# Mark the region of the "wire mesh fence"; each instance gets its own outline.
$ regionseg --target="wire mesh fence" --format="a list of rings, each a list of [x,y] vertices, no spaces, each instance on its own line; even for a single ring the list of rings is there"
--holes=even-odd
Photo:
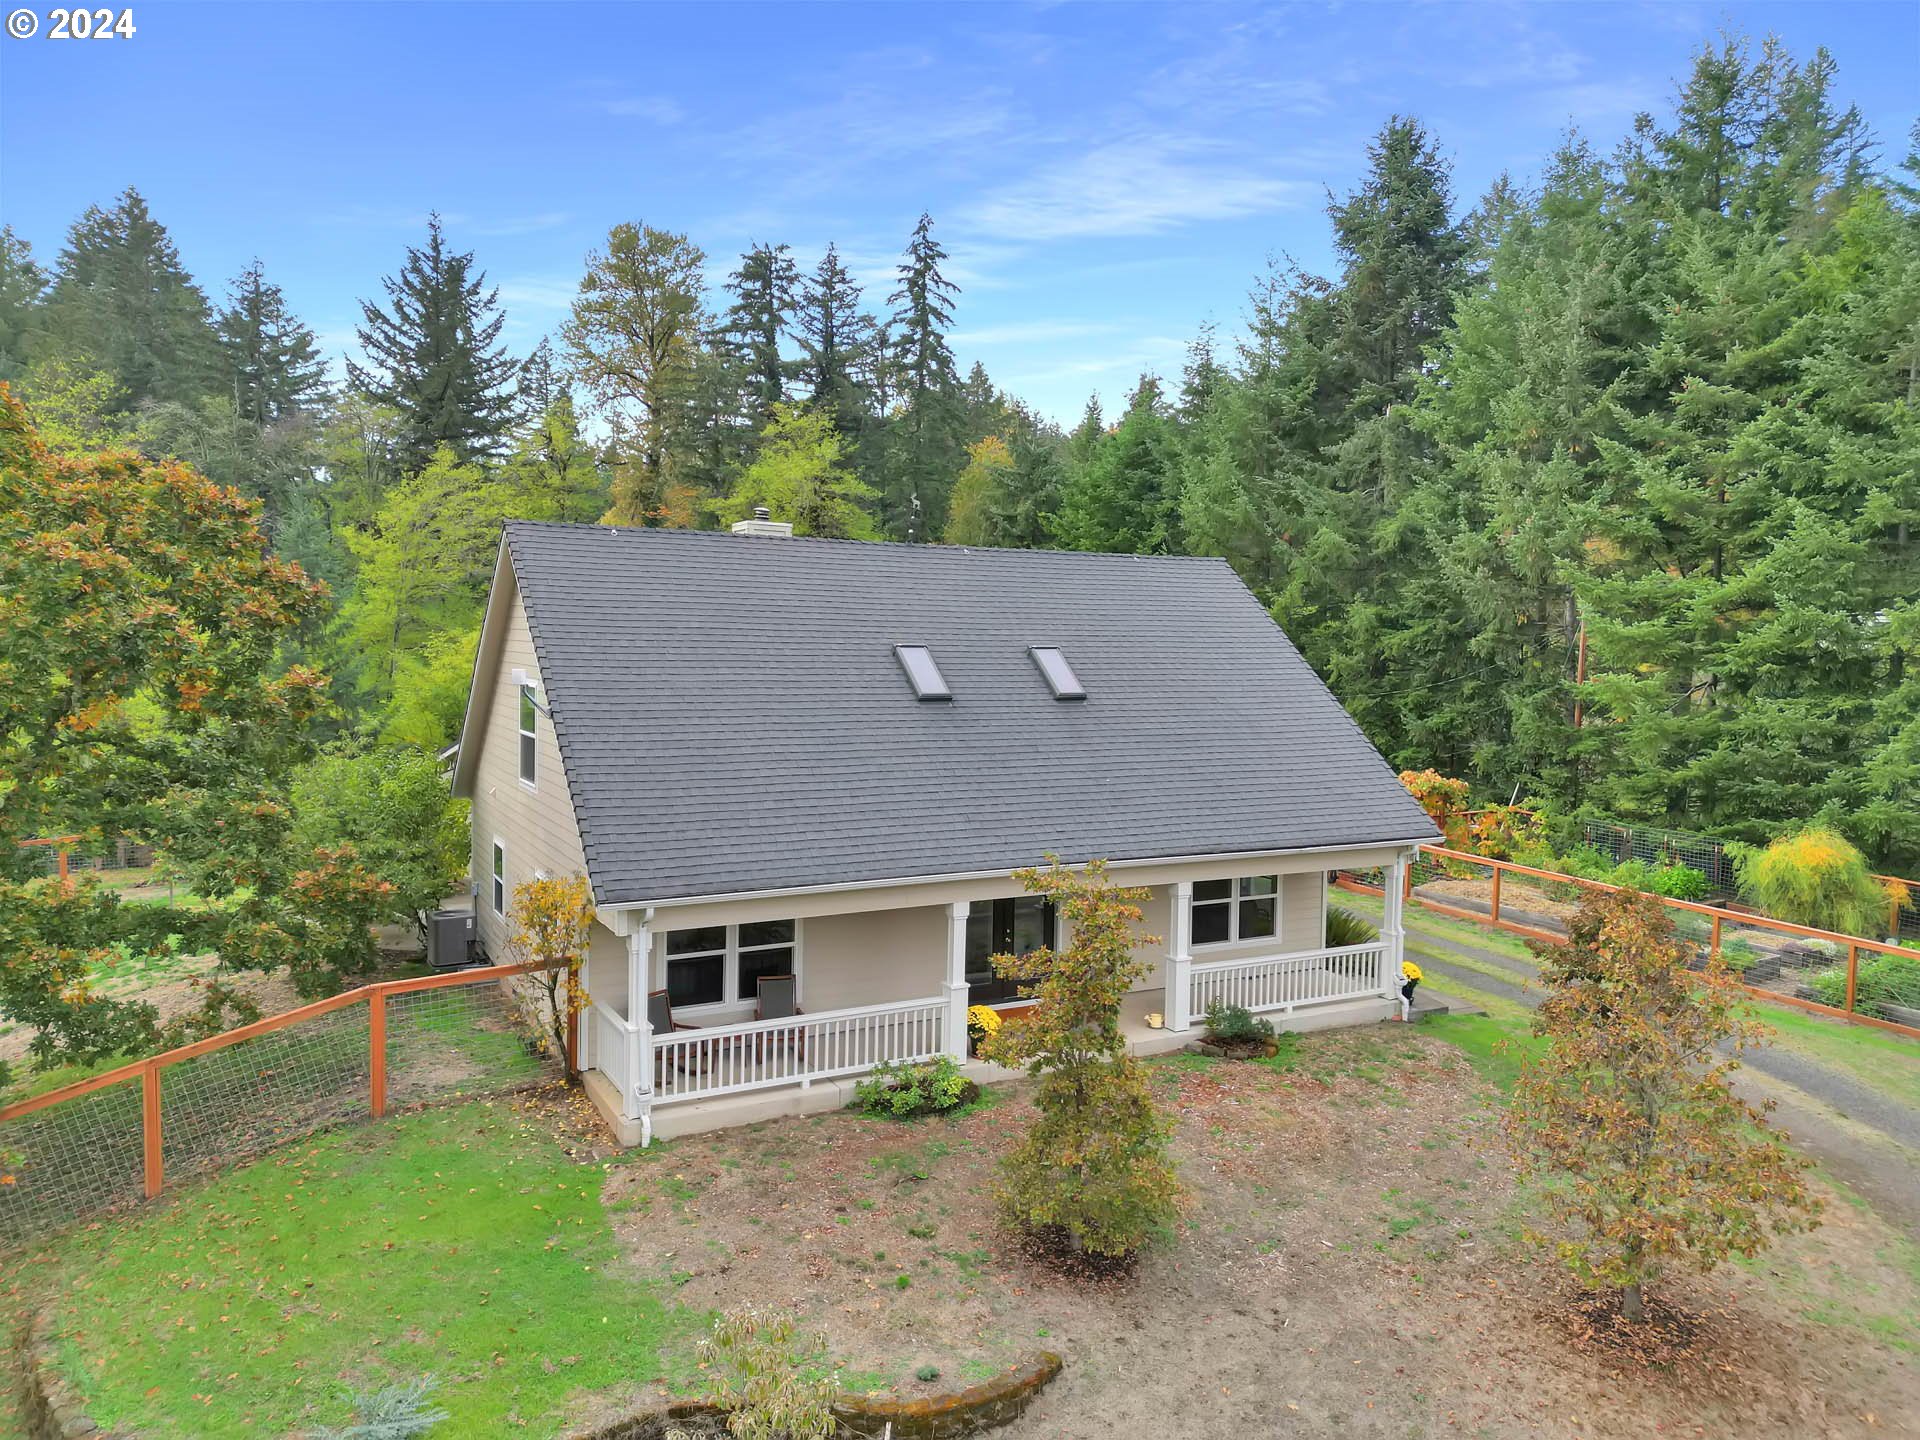
[[[1685,865],[1706,875],[1710,896],[1729,897],[1737,891],[1737,880],[1723,841],[1695,833],[1614,821],[1588,819],[1580,821],[1583,844],[1608,856],[1618,864],[1636,860],[1655,866]]]
[[[506,967],[373,985],[0,1109],[0,1251],[189,1179],[247,1160],[318,1131],[402,1106],[526,1087],[558,1077],[560,1064],[512,983],[530,967]]]
[[[1678,935],[1694,943],[1698,967],[1717,951],[1734,978],[1760,997],[1920,1033],[1920,984],[1914,954],[1871,937],[1840,935],[1723,907],[1655,897],[1665,907]],[[1425,908],[1528,935],[1560,936],[1585,893],[1610,886],[1434,846],[1425,846],[1407,864],[1403,879],[1409,897]],[[1386,871],[1343,871],[1346,880],[1372,889],[1386,883]]]

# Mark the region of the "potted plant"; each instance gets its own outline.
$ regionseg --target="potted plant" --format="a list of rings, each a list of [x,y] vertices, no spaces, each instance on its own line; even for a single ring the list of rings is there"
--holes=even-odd
[[[1001,1029],[1003,1022],[1000,1013],[988,1005],[972,1005],[967,1012],[967,1022],[969,1038],[969,1054],[977,1055],[982,1044]]]

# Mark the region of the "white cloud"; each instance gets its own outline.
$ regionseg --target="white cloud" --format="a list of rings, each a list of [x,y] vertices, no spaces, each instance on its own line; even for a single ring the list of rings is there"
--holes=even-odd
[[[1291,207],[1313,193],[1309,184],[1274,177],[1231,154],[1222,142],[1148,135],[1099,144],[1072,159],[1046,166],[1026,179],[991,193],[962,217],[966,227],[1008,239],[1032,241],[1155,234],[1195,222],[1237,218]]]
[[[578,279],[553,276],[517,276],[501,280],[498,287],[503,305],[538,310],[558,311],[568,309],[578,294]]]
[[[609,115],[640,118],[665,126],[679,125],[686,117],[686,112],[679,102],[667,96],[646,95],[616,98],[600,102],[600,108]]]

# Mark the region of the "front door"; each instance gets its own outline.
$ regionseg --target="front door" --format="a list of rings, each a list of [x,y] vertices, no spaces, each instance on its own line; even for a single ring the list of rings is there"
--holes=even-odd
[[[1054,915],[1051,903],[1040,897],[1024,896],[1009,899],[972,902],[968,920],[966,957],[970,1004],[994,1004],[1017,998],[1018,984],[998,977],[989,961],[993,954],[1025,954],[1054,944]]]

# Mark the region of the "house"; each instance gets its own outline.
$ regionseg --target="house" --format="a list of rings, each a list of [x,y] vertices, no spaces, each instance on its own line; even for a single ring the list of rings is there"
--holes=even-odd
[[[1368,1022],[1398,1013],[1401,869],[1434,829],[1382,759],[1230,568],[1218,559],[997,550],[797,538],[763,517],[722,533],[511,522],[500,547],[454,773],[455,793],[471,797],[478,940],[502,956],[515,886],[537,875],[586,874],[598,909],[585,980],[591,1001],[581,1040],[589,1091],[628,1141],[843,1103],[852,1078],[882,1061],[967,1054],[966,1008],[1015,1000],[986,957],[1063,940],[1048,909],[1010,877],[1053,852],[1070,864],[1105,857],[1116,881],[1149,888],[1142,953],[1149,970],[1125,1015],[1138,1049],[1176,1048],[1213,997],[1238,1002],[1294,1027]],[[1329,949],[1324,932],[1328,871],[1344,867],[1388,870],[1386,924],[1378,944]],[[761,979],[792,975],[800,1014],[755,1021]]]

